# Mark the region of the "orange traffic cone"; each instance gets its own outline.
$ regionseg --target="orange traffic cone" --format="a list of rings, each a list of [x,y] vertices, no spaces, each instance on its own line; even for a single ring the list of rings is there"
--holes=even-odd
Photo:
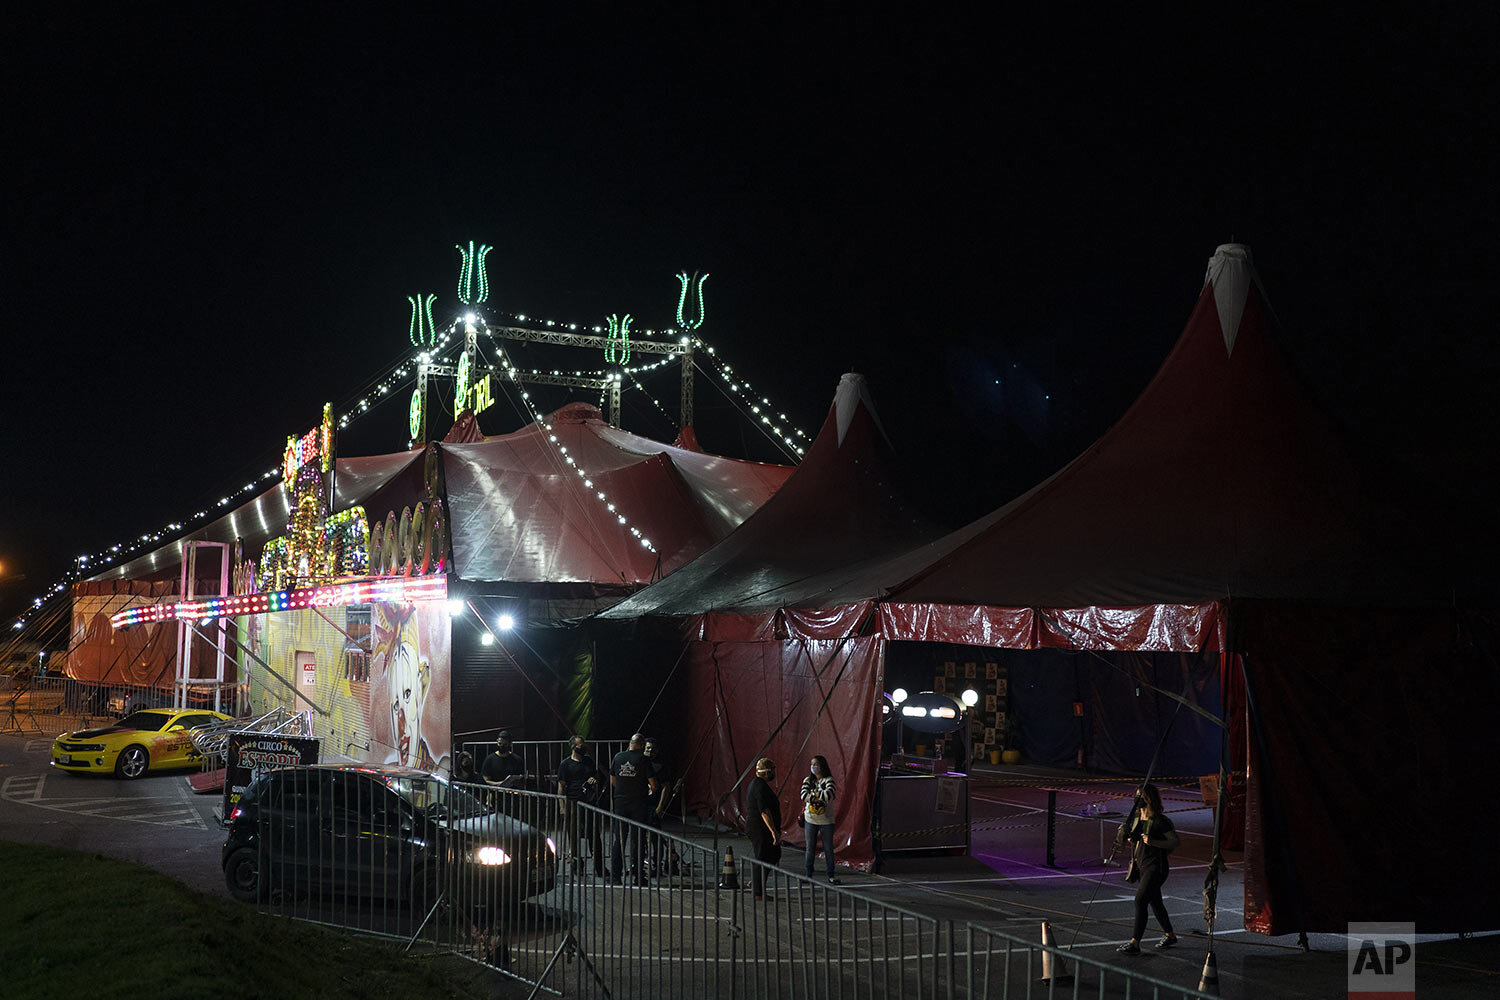
[[[1218,977],[1215,957],[1213,952],[1209,950],[1204,964],[1198,990],[1218,997],[1219,991]]]
[[[1054,981],[1059,982],[1066,982],[1072,980],[1066,961],[1060,956],[1044,949],[1050,948],[1056,948],[1056,942],[1049,922],[1042,921],[1042,940],[1043,950],[1041,954],[1042,974],[1040,982]]]
[[[725,853],[718,886],[721,889],[740,889],[732,846],[727,846]]]

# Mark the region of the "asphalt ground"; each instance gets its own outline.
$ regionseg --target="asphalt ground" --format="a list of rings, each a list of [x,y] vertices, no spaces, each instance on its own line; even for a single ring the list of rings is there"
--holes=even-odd
[[[1113,950],[1130,935],[1133,887],[1124,882],[1122,865],[1104,866],[1101,859],[1129,802],[1130,782],[1081,778],[1077,772],[1005,766],[977,768],[970,786],[974,829],[969,856],[890,853],[880,874],[841,871],[842,891],[819,899],[877,902],[962,923],[966,921],[1038,942],[1043,920],[1050,922],[1057,944],[1104,962],[1187,987],[1197,986],[1209,942],[1204,921],[1202,888],[1211,850],[1211,812],[1202,807],[1195,783],[1163,781],[1166,805],[1183,838],[1163,894],[1181,943],[1174,949],[1125,958]],[[219,860],[223,834],[215,814],[218,796],[191,794],[183,773],[150,775],[137,782],[55,772],[49,765],[51,738],[47,734],[0,732],[0,839],[48,844],[142,863],[204,892],[227,895]],[[1305,952],[1294,936],[1271,938],[1245,931],[1242,920],[1242,863],[1232,852],[1220,882],[1218,917],[1213,944],[1223,997],[1347,997],[1347,939],[1341,935],[1312,935]],[[588,884],[588,905],[632,919],[670,914],[654,923],[670,935],[705,935],[670,946],[636,937],[621,940],[627,947],[599,960],[660,962],[677,948],[701,949],[708,941],[704,927],[728,912],[721,892],[704,891],[690,907],[661,900],[695,882],[706,890],[713,874],[701,872],[641,889]],[[1500,934],[1460,938],[1422,935],[1416,949],[1418,997],[1476,997],[1500,993]],[[1046,865],[1047,789],[1056,789],[1058,814],[1053,867]],[[853,938],[869,934],[870,912],[851,907],[835,916]],[[707,847],[714,840],[710,830],[668,827],[670,831]],[[748,841],[720,834],[717,851],[731,845],[742,858],[749,855]],[[802,853],[789,844],[782,868],[800,873]],[[767,936],[776,934],[775,911],[759,919]],[[746,891],[733,912],[751,914]],[[1159,935],[1152,917],[1145,936],[1147,945]]]

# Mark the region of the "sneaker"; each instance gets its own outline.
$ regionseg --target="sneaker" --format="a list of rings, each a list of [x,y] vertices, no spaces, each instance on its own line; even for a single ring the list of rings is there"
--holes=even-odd
[[[841,881],[835,876],[829,876],[828,879],[829,884],[836,885],[840,885]]]
[[[1117,951],[1122,954],[1131,955],[1135,955],[1140,954],[1140,949],[1138,943],[1134,941],[1130,941],[1118,946]]]
[[[1177,944],[1178,939],[1175,933],[1166,933],[1154,946],[1155,949],[1159,950],[1171,947]]]

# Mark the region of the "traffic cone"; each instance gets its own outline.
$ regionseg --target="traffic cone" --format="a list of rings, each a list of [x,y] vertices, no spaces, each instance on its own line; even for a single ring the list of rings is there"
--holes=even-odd
[[[741,887],[738,881],[732,845],[726,848],[717,888],[737,890]]]
[[[1065,959],[1044,949],[1041,953],[1042,974],[1040,982],[1054,981],[1059,982],[1067,982],[1072,980],[1072,976],[1068,969]],[[1042,944],[1044,948],[1057,947],[1049,921],[1042,921]]]
[[[1219,995],[1218,977],[1215,957],[1213,951],[1208,951],[1197,990],[1201,992],[1209,993],[1215,996]]]

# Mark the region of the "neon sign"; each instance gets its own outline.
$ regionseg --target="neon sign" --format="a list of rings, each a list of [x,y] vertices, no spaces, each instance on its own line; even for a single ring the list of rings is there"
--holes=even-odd
[[[282,463],[283,487],[290,496],[293,492],[298,472],[315,459],[321,459],[320,471],[326,473],[332,467],[333,437],[331,403],[325,403],[321,424],[300,437],[288,437]]]
[[[493,405],[492,385],[491,376],[487,374],[471,387],[466,401],[468,409],[477,414]]]

